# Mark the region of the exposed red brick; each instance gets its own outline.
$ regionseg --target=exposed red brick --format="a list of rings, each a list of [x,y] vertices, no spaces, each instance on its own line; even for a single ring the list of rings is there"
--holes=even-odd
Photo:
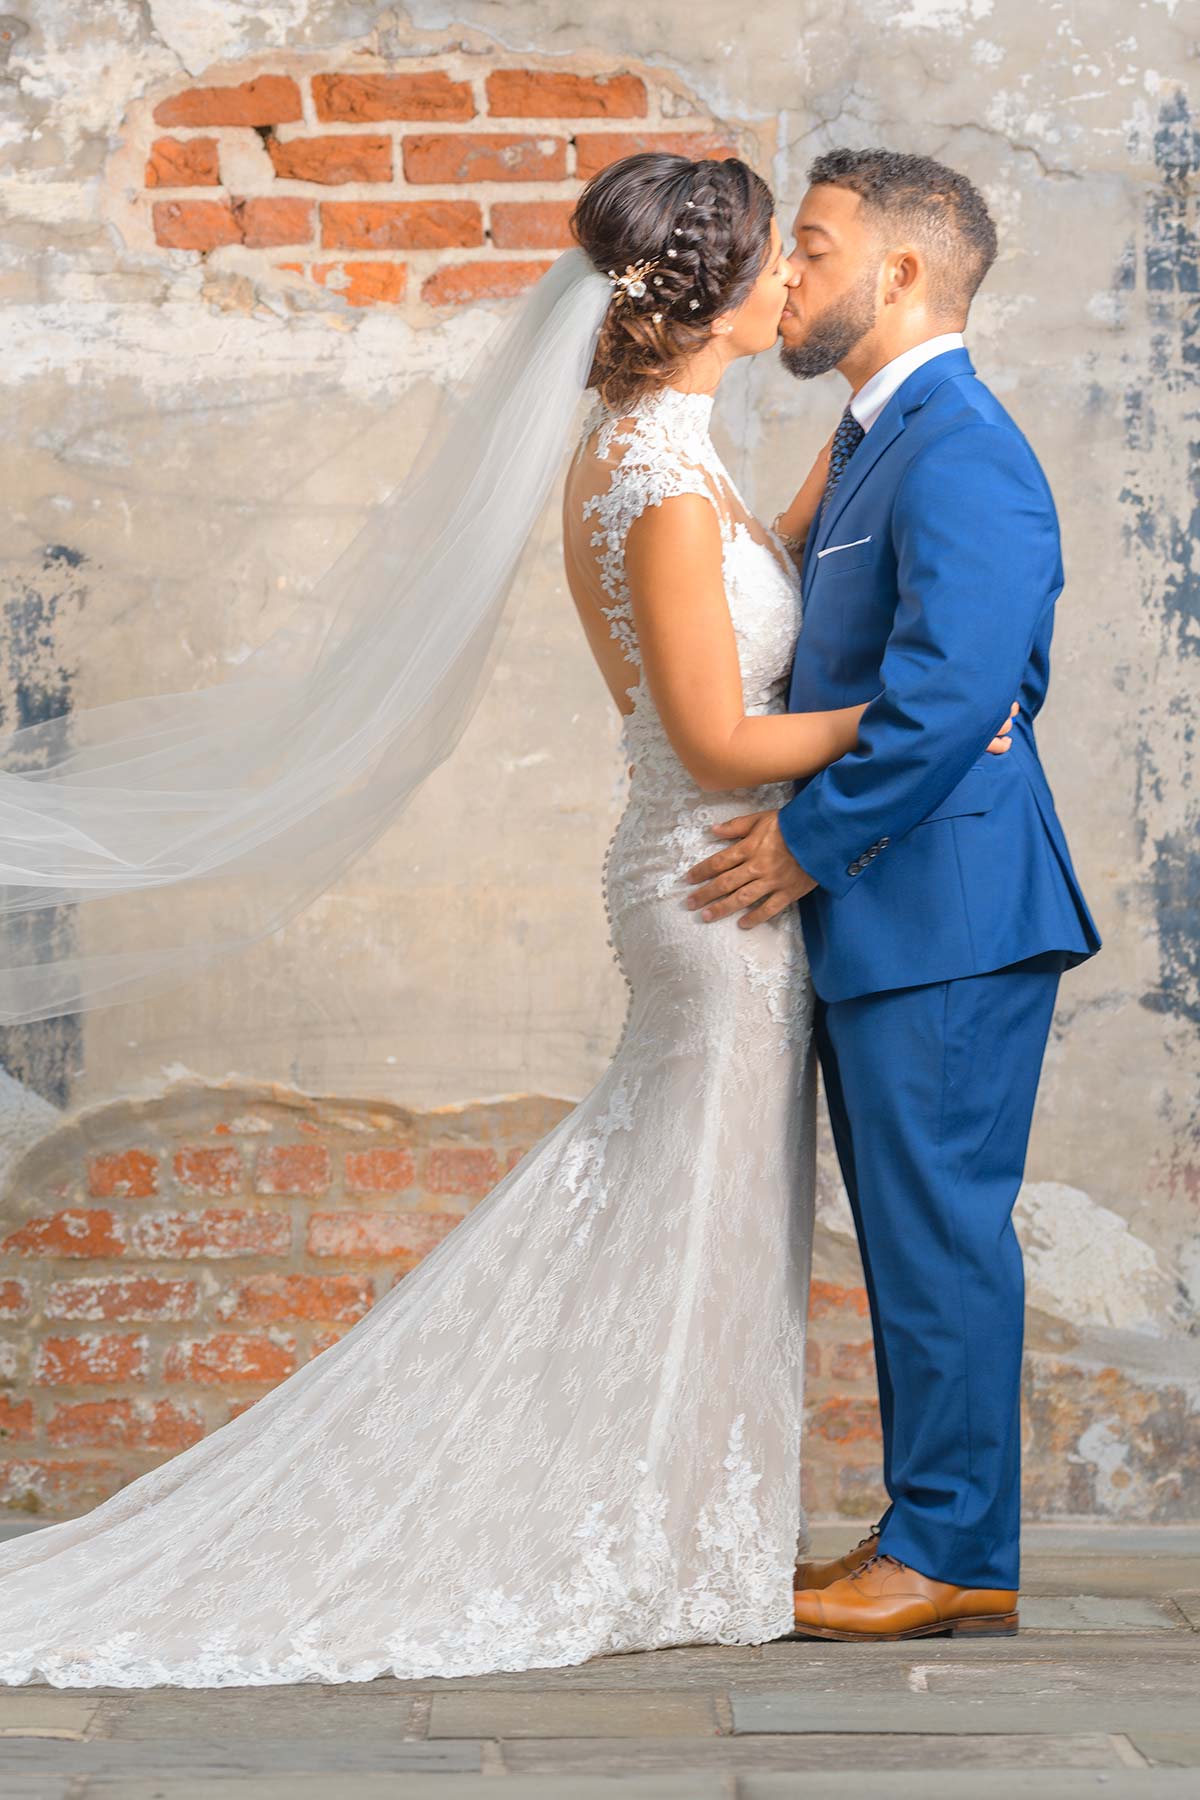
[[[485,181],[541,181],[563,179],[567,172],[566,160],[567,140],[561,137],[538,137],[512,134],[442,133],[409,135],[402,140],[402,152],[405,178],[412,183],[473,183]]]
[[[196,1212],[158,1213],[134,1220],[132,1231],[133,1246],[143,1257],[159,1259],[219,1258],[287,1254],[291,1243],[291,1220],[285,1213],[211,1208]]]
[[[424,1184],[431,1194],[467,1194],[481,1197],[493,1188],[500,1177],[500,1166],[496,1152],[488,1148],[469,1146],[452,1146],[432,1149],[428,1154]]]
[[[296,1342],[290,1338],[279,1344],[268,1337],[219,1332],[207,1339],[177,1342],[168,1346],[163,1363],[164,1379],[170,1382],[192,1382],[204,1385],[220,1385],[239,1382],[277,1382],[296,1368]]]
[[[855,1381],[865,1379],[872,1374],[874,1367],[873,1343],[866,1342],[832,1345],[831,1372],[834,1379]]]
[[[0,1392],[0,1440],[11,1441],[31,1438],[34,1434],[34,1419],[33,1402],[29,1399],[17,1401]]]
[[[328,1149],[324,1145],[267,1145],[259,1151],[255,1173],[255,1188],[258,1193],[266,1195],[294,1194],[315,1195],[327,1191],[331,1180],[331,1161]]]
[[[36,1348],[33,1380],[39,1385],[116,1385],[124,1382],[145,1380],[148,1368],[148,1344],[144,1335],[86,1334],[74,1337],[45,1337]]]
[[[234,1147],[187,1146],[177,1151],[172,1162],[177,1185],[188,1193],[227,1197],[240,1191],[243,1179],[243,1167],[240,1151]]]
[[[88,1510],[117,1491],[124,1483],[118,1463],[101,1458],[67,1461],[26,1458],[13,1458],[0,1463],[0,1505],[10,1510],[35,1515],[43,1512],[76,1514]]]
[[[119,1276],[82,1277],[53,1283],[46,1296],[44,1310],[48,1317],[84,1320],[178,1320],[192,1317],[199,1301],[195,1281],[140,1275]]]
[[[232,1420],[248,1410],[255,1404],[258,1396],[246,1398],[236,1399],[229,1401],[227,1419]]]
[[[66,1209],[55,1213],[34,1217],[0,1243],[0,1253],[29,1256],[72,1257],[105,1257],[122,1255],[125,1250],[125,1224],[110,1210],[86,1210]]]
[[[232,201],[232,210],[240,231],[242,241],[248,248],[265,248],[306,243],[313,238],[315,213],[312,202],[300,197],[251,197]]]
[[[698,160],[720,160],[737,155],[736,147],[712,133],[647,130],[643,132],[581,132],[576,139],[576,174],[580,180],[586,180],[616,160],[645,151],[664,151]]]
[[[345,1187],[351,1191],[365,1193],[399,1193],[414,1185],[416,1178],[416,1163],[412,1152],[408,1148],[378,1147],[367,1150],[347,1152],[345,1159]]]
[[[625,73],[596,77],[555,70],[495,70],[486,81],[488,109],[492,115],[510,117],[642,117],[648,109],[645,84],[639,77]]]
[[[21,1317],[29,1312],[31,1304],[29,1286],[27,1282],[18,1278],[0,1279],[0,1317],[10,1319]]]
[[[825,1280],[813,1279],[810,1290],[809,1317],[814,1320],[849,1313],[865,1318],[869,1309],[868,1297],[865,1287],[847,1288]]]
[[[370,1277],[348,1274],[322,1276],[299,1273],[252,1276],[237,1282],[218,1301],[216,1311],[221,1319],[238,1319],[265,1324],[287,1319],[355,1322],[369,1310],[375,1297]]]
[[[414,1266],[460,1222],[458,1215],[405,1209],[385,1213],[319,1212],[311,1215],[308,1226],[308,1252],[314,1256],[352,1259],[398,1261]]]
[[[312,90],[317,116],[321,121],[368,122],[397,119],[423,121],[464,121],[476,116],[470,83],[453,81],[444,71],[361,75],[335,72],[313,75]]]
[[[436,249],[448,247],[476,247],[484,243],[482,212],[476,201],[430,200],[410,202],[384,201],[333,201],[321,203],[321,241],[323,248],[370,250]]]
[[[242,231],[229,199],[215,200],[156,201],[151,208],[156,242],[164,248],[205,251],[241,241]]]
[[[87,1446],[149,1450],[180,1450],[199,1440],[206,1432],[200,1409],[164,1400],[114,1398],[95,1401],[59,1403],[46,1428],[47,1440],[56,1447]]]
[[[163,137],[152,142],[145,172],[146,187],[187,187],[219,185],[220,179],[217,141],[213,138],[197,137],[185,140]]]
[[[277,176],[284,179],[330,184],[358,181],[369,182],[390,181],[393,172],[392,141],[389,136],[343,134],[269,141],[267,147]]]
[[[407,270],[404,264],[391,261],[348,261],[313,263],[309,272],[314,281],[336,293],[350,306],[394,305],[403,302],[407,284]],[[303,265],[279,264],[279,268],[295,268],[303,273]]]
[[[809,1411],[808,1432],[841,1444],[861,1441],[880,1442],[882,1437],[877,1406],[874,1401],[863,1398],[836,1396],[819,1402]]]
[[[167,127],[242,126],[261,126],[299,121],[304,115],[297,83],[289,77],[267,74],[234,86],[191,88],[171,96],[156,107],[153,116],[156,123]]]
[[[569,201],[524,201],[520,202],[495,202],[491,208],[491,237],[496,248],[531,248],[554,249],[570,247],[573,241],[567,225],[575,203]]]
[[[88,1167],[88,1191],[91,1197],[140,1199],[154,1197],[158,1191],[158,1158],[151,1153],[137,1148],[122,1152],[98,1156],[90,1160]]]
[[[422,298],[431,305],[466,304],[482,300],[515,296],[531,286],[551,265],[550,261],[497,261],[451,264],[437,271],[426,280],[422,288]]]
[[[341,1328],[330,1327],[314,1332],[310,1343],[309,1356],[310,1361],[327,1349],[331,1348],[345,1336],[350,1327],[346,1326]]]

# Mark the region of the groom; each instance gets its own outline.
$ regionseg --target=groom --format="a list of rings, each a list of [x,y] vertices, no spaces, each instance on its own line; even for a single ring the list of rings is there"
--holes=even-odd
[[[1054,602],[1064,583],[1055,506],[1037,458],[1016,424],[976,374],[961,335],[971,298],[997,253],[995,229],[979,194],[961,174],[922,156],[841,148],[816,159],[796,220],[792,297],[780,327],[783,366],[801,379],[838,368],[854,390],[833,440],[827,484],[802,554],[803,622],[791,678],[791,711],[868,702],[856,749],[803,784],[785,808],[716,827],[731,843],[689,873],[706,920],[737,912],[748,929],[798,900],[817,999],[817,1041],[834,1136],[860,1242],[876,1351],[888,1509],[870,1538],[838,1563],[805,1568],[794,1609],[802,1635],[853,1640],[1017,1629],[1023,1268],[1012,1219],[1060,973],[1095,953],[1101,943],[1076,879],[1035,743],[1033,723],[1046,691]],[[1020,703],[1008,755],[984,754],[1016,695]]]

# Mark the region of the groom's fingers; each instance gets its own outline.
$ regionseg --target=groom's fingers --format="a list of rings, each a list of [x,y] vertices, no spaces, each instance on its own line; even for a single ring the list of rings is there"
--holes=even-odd
[[[739,928],[748,929],[756,925],[774,918],[793,902],[788,896],[775,893],[738,921]]]
[[[747,854],[746,845],[739,843],[716,853],[687,871],[685,878],[688,882],[707,881],[735,869],[745,861]]]
[[[740,894],[754,879],[754,872],[744,866],[727,874],[716,877],[688,897],[687,908],[693,910],[708,906],[733,894]]]
[[[754,904],[761,896],[769,891],[766,881],[751,881],[723,898],[705,905],[700,917],[705,923],[717,921]]]
[[[765,815],[756,813],[719,822],[710,827],[714,835],[742,837]]]

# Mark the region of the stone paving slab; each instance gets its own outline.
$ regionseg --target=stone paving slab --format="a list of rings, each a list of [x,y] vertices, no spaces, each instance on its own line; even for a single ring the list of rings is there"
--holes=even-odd
[[[82,1738],[95,1720],[102,1704],[99,1700],[83,1696],[68,1696],[42,1690],[0,1690],[0,1739],[15,1735],[43,1735],[68,1738]]]
[[[1187,1771],[1122,1769],[1118,1774],[1059,1769],[1050,1771],[978,1770],[971,1774],[969,1800],[1081,1800],[1084,1795],[1093,1800],[1196,1800],[1195,1777]],[[746,1775],[739,1778],[735,1800],[964,1800],[963,1778],[956,1771],[928,1770],[917,1772],[897,1771],[889,1776],[884,1791],[876,1774],[866,1771],[825,1771],[817,1789],[810,1777],[781,1774]]]
[[[598,1738],[693,1738],[718,1735],[729,1728],[729,1712],[724,1696],[679,1693],[659,1688],[649,1693],[606,1694],[590,1692],[492,1695],[455,1694],[434,1698],[428,1728],[429,1739]]]
[[[1113,1739],[1107,1733],[926,1736],[916,1733],[872,1735],[817,1733],[809,1735],[750,1735],[709,1739],[513,1739],[498,1745],[500,1766],[506,1774],[613,1775],[681,1772],[694,1768],[705,1773],[822,1770],[856,1767],[880,1770],[949,1767],[960,1769],[996,1768],[1121,1769],[1127,1766]]]
[[[122,1699],[101,1701],[91,1736],[125,1740],[145,1740],[163,1737],[204,1737],[216,1740],[266,1736],[298,1738],[353,1737],[365,1732],[373,1737],[424,1738],[430,1700],[394,1685],[391,1693],[374,1695],[370,1684],[320,1685],[301,1684],[214,1690],[155,1689],[128,1693]]]
[[[1114,1694],[1085,1698],[1022,1699],[1001,1701],[978,1697],[969,1699],[914,1693],[904,1699],[822,1695],[734,1690],[731,1697],[734,1733],[824,1733],[1019,1734],[1162,1733],[1182,1730],[1187,1722],[1180,1704],[1160,1700],[1131,1701]]]
[[[1109,1555],[1089,1555],[1076,1557],[1027,1555],[1022,1557],[1022,1604],[1030,1596],[1039,1597],[1083,1593],[1102,1596],[1163,1596],[1200,1587],[1200,1557],[1173,1554],[1132,1559]]]
[[[1019,1607],[1022,1631],[1088,1631],[1117,1632],[1169,1631],[1186,1629],[1186,1623],[1167,1602],[1144,1596],[1105,1596],[1076,1591],[1054,1597],[1022,1596]]]
[[[335,1775],[422,1773],[479,1773],[481,1766],[481,1745],[460,1740],[406,1742],[379,1737],[283,1739],[264,1737],[258,1739],[218,1740],[189,1737],[161,1738],[152,1742],[98,1739],[78,1743],[29,1737],[6,1739],[0,1749],[0,1793],[5,1793],[6,1775],[105,1775],[124,1778],[283,1776],[292,1772]]]
[[[1176,1729],[1159,1732],[1129,1729],[1129,1734],[1138,1752],[1153,1764],[1193,1769],[1200,1768],[1200,1731],[1186,1731],[1179,1729],[1177,1720]],[[1196,1783],[1195,1792],[1200,1794],[1200,1780],[1194,1774],[1191,1779]]]
[[[362,1776],[339,1781],[333,1789],[327,1775],[253,1778],[228,1781],[172,1780],[168,1787],[153,1781],[125,1782],[118,1786],[89,1779],[81,1800],[209,1800],[736,1800],[736,1777],[692,1772],[682,1775],[634,1776],[623,1778],[575,1776],[567,1789],[558,1776],[507,1777],[499,1781],[487,1776]],[[811,1787],[806,1790],[805,1800],[816,1800]],[[60,1800],[59,1792],[47,1800]]]
[[[1177,1590],[1172,1591],[1170,1598],[1194,1631],[1200,1632],[1200,1590]]]

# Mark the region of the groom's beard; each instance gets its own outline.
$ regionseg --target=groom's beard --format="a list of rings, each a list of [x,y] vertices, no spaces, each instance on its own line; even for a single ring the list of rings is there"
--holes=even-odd
[[[835,368],[876,323],[876,296],[877,270],[866,271],[848,292],[816,316],[803,343],[791,345],[783,339],[780,344],[780,360],[789,373],[798,378],[814,378]]]

